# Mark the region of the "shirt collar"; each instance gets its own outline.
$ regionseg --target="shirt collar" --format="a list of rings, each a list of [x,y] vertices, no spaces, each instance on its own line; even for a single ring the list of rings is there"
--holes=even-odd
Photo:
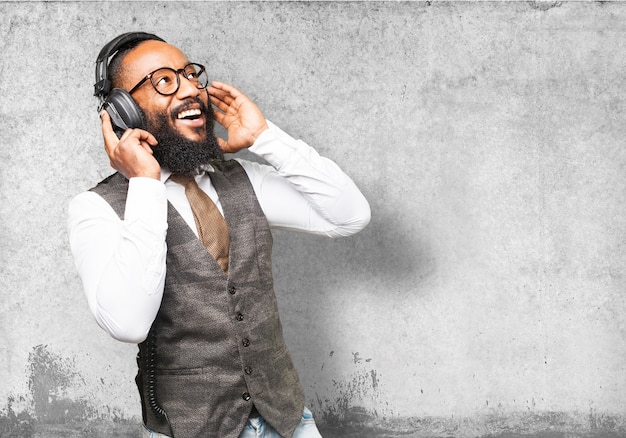
[[[196,171],[197,176],[198,175],[202,175],[208,172],[214,172],[215,168],[210,164],[203,164],[199,166],[199,167]],[[161,168],[161,170],[160,179],[162,183],[165,183],[172,174],[172,173],[169,169]]]

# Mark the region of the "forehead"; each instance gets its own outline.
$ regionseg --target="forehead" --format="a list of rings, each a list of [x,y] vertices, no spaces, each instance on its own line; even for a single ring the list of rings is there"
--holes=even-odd
[[[128,53],[124,58],[122,62],[124,66],[125,75],[131,83],[139,81],[152,71],[164,67],[179,69],[183,67],[189,62],[186,56],[176,47],[160,41],[150,40],[141,43],[133,50]]]

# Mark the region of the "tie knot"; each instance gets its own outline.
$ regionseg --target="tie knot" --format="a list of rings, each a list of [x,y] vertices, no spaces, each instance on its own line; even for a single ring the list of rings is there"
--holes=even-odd
[[[187,174],[172,174],[169,179],[184,186],[187,186],[190,182],[195,182],[195,180],[194,176]]]

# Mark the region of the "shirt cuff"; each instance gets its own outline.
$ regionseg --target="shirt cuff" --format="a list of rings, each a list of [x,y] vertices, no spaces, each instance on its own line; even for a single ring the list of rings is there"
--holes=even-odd
[[[282,130],[270,121],[266,120],[269,128],[261,133],[252,146],[249,147],[249,151],[263,158],[275,168],[280,169],[283,164],[288,161],[290,157],[298,147],[298,141]]]
[[[144,177],[134,177],[129,180],[124,220],[129,221],[140,220],[156,230],[167,228],[167,201],[165,185],[160,181],[152,178]]]

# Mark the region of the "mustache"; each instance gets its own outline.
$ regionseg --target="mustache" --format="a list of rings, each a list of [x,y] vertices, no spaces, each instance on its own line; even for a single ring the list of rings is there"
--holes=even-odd
[[[209,109],[206,103],[198,96],[194,97],[190,97],[184,102],[180,105],[171,110],[170,115],[172,119],[176,119],[179,113],[189,109],[195,105],[199,105],[201,110],[204,115],[211,116],[209,113]]]

